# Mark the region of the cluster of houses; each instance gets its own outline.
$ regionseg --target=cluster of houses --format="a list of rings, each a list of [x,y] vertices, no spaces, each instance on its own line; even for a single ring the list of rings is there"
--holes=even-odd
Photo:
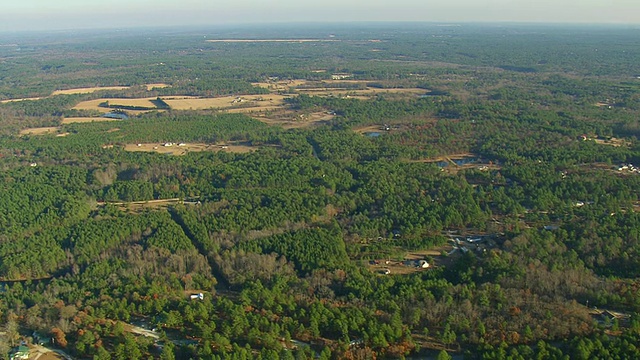
[[[627,171],[631,172],[640,173],[640,169],[636,168],[634,165],[629,163],[630,164],[622,164],[618,167],[618,171]]]
[[[482,253],[486,252],[491,246],[488,241],[488,236],[469,236],[465,238],[453,237],[449,240],[453,243],[453,249],[447,254],[451,255],[457,251],[459,251],[466,253],[474,249],[477,252]]]

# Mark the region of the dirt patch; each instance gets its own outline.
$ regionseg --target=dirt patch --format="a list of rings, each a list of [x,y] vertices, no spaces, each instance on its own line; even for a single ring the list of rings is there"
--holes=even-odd
[[[164,154],[181,156],[191,152],[211,151],[216,152],[221,151],[239,153],[246,153],[256,151],[259,147],[241,143],[229,144],[216,144],[194,143],[181,143],[177,144],[165,143],[148,143],[144,144],[128,144],[124,146],[125,151],[136,152],[154,152]]]
[[[60,131],[60,127],[41,127],[39,128],[31,128],[25,129],[20,131],[19,135],[41,135],[56,134]]]
[[[105,90],[125,90],[131,88],[128,86],[107,86],[105,87],[96,87],[78,88],[63,90],[57,90],[52,93],[51,96],[60,95],[84,94]]]
[[[63,118],[62,122],[61,123],[63,124],[82,123],[96,122],[117,121],[121,121],[120,119],[116,119],[103,117],[70,117],[66,118]]]

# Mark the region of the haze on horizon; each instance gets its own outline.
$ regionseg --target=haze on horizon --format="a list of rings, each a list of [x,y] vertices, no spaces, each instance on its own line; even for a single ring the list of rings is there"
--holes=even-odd
[[[533,2],[529,0],[394,0],[351,0],[347,1],[331,0],[318,1],[278,0],[272,3],[261,0],[238,0],[222,4],[203,0],[113,0],[109,1],[81,0],[52,1],[48,0],[7,0],[11,3],[1,5],[0,18],[0,31],[15,31],[174,26],[207,26],[233,24],[302,22],[408,21],[439,22],[503,22],[558,23],[631,24],[640,24],[640,1],[634,0],[539,0]]]

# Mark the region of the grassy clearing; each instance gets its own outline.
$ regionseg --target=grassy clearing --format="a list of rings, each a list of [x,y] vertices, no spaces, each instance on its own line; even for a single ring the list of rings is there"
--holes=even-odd
[[[91,110],[98,111],[102,113],[108,113],[114,110],[111,108],[98,106],[108,100],[110,105],[121,106],[126,107],[131,106],[135,106],[152,108],[156,108],[156,105],[151,101],[156,99],[154,96],[149,98],[126,99],[116,98],[106,98],[84,101],[73,107],[76,110]],[[147,112],[148,110],[127,110],[128,113],[137,114]]]
[[[81,123],[99,122],[118,121],[122,121],[118,119],[107,118],[103,117],[69,117],[67,118],[63,118],[62,122],[60,123],[64,124]]]
[[[25,101],[37,100],[44,99],[41,97],[31,97],[29,98],[24,98],[12,99],[4,100],[0,101],[0,103],[7,103]]]
[[[58,134],[61,128],[59,127],[40,127],[38,128],[31,128],[25,129],[20,131],[19,135],[41,135]]]
[[[60,95],[86,94],[104,90],[125,90],[131,88],[128,86],[106,86],[104,87],[96,87],[78,88],[63,90],[57,90],[52,93],[51,96]]]

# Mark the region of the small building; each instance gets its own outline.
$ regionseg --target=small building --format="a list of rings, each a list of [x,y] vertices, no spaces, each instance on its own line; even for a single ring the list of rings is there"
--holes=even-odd
[[[191,294],[190,297],[191,300],[203,300],[204,298],[204,297],[203,293],[200,293],[196,294]]]
[[[29,349],[26,345],[21,345],[11,354],[10,358],[11,360],[15,360],[24,359],[24,360],[29,359]]]

